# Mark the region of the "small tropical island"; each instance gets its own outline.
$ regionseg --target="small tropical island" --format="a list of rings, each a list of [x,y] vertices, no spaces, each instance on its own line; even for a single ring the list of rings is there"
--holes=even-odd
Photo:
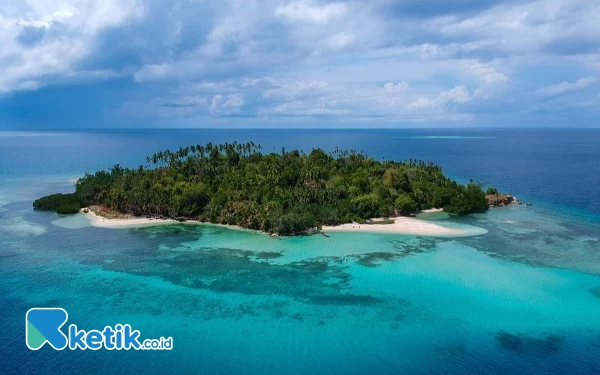
[[[401,162],[376,160],[360,152],[335,149],[332,153],[315,148],[308,154],[302,151],[288,151],[282,148],[280,153],[262,154],[262,146],[252,143],[234,143],[194,145],[174,151],[164,150],[146,158],[147,166],[130,169],[116,165],[110,169],[86,175],[77,181],[74,194],[54,194],[36,200],[33,204],[35,209],[53,211],[62,214],[75,214],[88,207],[96,208],[95,213],[115,217],[122,215],[182,221],[192,220],[207,223],[232,225],[280,235],[302,234],[326,226],[372,223],[371,219],[414,215],[418,211],[437,208],[451,214],[462,215],[485,212],[491,204],[489,195],[498,196],[497,190],[493,188],[484,191],[481,184],[471,182],[463,186],[445,176],[440,167],[430,162],[411,160]]]

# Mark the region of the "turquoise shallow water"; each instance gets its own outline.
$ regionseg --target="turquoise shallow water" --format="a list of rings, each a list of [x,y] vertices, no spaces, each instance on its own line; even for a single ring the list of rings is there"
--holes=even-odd
[[[83,216],[63,217],[31,210],[31,200],[47,192],[70,191],[75,173],[62,170],[37,176],[14,176],[0,180],[0,302],[1,372],[18,374],[43,372],[112,374],[125,372],[231,374],[368,374],[600,374],[600,226],[594,215],[543,207],[512,206],[465,218],[454,218],[441,214],[423,216],[445,225],[482,227],[488,232],[474,237],[440,238],[358,233],[332,233],[330,239],[321,236],[274,239],[251,231],[231,230],[217,226],[180,224],[137,228],[111,229],[90,227]],[[47,346],[35,353],[25,347],[24,316],[29,307],[64,307],[69,313],[69,322],[89,330],[126,322],[142,332],[142,337],[173,336],[174,350],[167,352],[54,351]]]
[[[4,205],[0,217],[0,266],[3,336],[10,338],[3,358],[19,358],[18,362],[7,361],[11,369],[74,372],[101,364],[91,372],[108,373],[123,371],[226,373],[364,373],[371,371],[386,373],[553,373],[558,367],[574,373],[595,373],[600,367],[600,277],[597,230],[587,224],[581,227],[537,208],[515,207],[496,210],[458,222],[488,228],[486,235],[461,238],[434,238],[390,235],[333,233],[330,239],[320,236],[273,239],[262,234],[207,225],[180,224],[140,228],[110,229],[89,227],[82,216],[62,218],[57,215],[30,211],[27,200]],[[89,329],[128,322],[148,337],[174,336],[175,350],[168,352],[56,352],[50,349],[30,353],[23,344],[23,315],[32,306],[61,306],[68,310],[72,322]],[[56,180],[47,184],[62,187],[65,181]],[[552,249],[569,249],[557,256]]]

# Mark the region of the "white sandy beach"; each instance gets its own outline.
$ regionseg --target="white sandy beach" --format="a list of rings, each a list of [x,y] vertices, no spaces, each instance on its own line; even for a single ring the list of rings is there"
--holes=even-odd
[[[356,232],[379,233],[425,236],[453,237],[468,236],[480,234],[484,234],[486,230],[478,227],[466,225],[454,228],[443,226],[434,222],[419,219],[411,217],[395,217],[388,220],[394,220],[394,223],[384,224],[364,224],[350,223],[337,226],[323,226],[322,230],[326,232]]]
[[[387,220],[394,220],[394,223],[386,224],[363,224],[351,223],[334,226],[323,226],[322,230],[325,232],[353,232],[380,233],[423,236],[450,237],[456,237],[477,235],[486,233],[485,229],[473,226],[463,225],[454,228],[441,225],[437,223],[412,217],[395,217]],[[91,210],[84,214],[89,219],[92,226],[110,228],[118,228],[159,225],[179,223],[175,220],[169,219],[154,219],[138,217],[108,218],[98,215]],[[257,231],[230,225],[214,224],[201,222],[192,220],[187,220],[184,224],[195,224],[220,226],[236,230],[246,230],[256,232]],[[373,219],[376,221],[385,219]]]
[[[139,217],[110,218],[98,215],[94,212],[90,210],[84,213],[82,209],[82,213],[89,219],[92,226],[99,227],[113,228],[126,227],[130,227],[150,225],[170,224],[178,222],[177,221],[169,219],[164,220]]]
[[[96,227],[113,228],[120,228],[135,227],[159,225],[181,223],[176,220],[170,219],[161,219],[141,217],[134,217],[134,216],[119,218],[108,218],[97,214],[89,209],[88,212],[84,212],[82,208],[81,213],[86,216],[92,226]],[[257,232],[262,233],[262,232],[233,225],[218,224],[196,221],[198,220],[188,220],[180,224],[189,224],[218,226],[234,230],[239,230]]]
[[[430,208],[432,209],[427,209],[419,211],[418,213],[436,213],[443,212],[443,208]]]

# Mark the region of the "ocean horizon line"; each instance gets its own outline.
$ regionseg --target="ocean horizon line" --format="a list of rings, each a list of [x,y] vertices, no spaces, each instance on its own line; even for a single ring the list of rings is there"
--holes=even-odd
[[[599,131],[600,127],[572,127],[568,128],[560,127],[537,127],[533,126],[521,127],[478,127],[474,126],[456,127],[377,127],[373,126],[363,127],[309,127],[311,126],[303,127],[290,126],[282,127],[255,127],[251,126],[213,127],[164,127],[104,127],[82,128],[0,128],[0,134],[4,132],[75,132],[98,131],[142,131],[165,130],[216,130],[220,131],[237,130],[263,130],[267,131],[296,130],[327,131],[331,130],[338,131],[366,130],[411,131],[428,131],[433,130],[453,132],[454,131],[478,131],[482,132],[505,131],[554,131],[561,132],[584,131]]]

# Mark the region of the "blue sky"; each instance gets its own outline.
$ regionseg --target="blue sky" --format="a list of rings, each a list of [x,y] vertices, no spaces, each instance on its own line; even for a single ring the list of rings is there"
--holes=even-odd
[[[4,128],[194,127],[573,127],[599,127],[600,120],[600,0],[546,0],[542,1],[486,0],[382,0],[360,1],[185,0],[179,1],[137,0],[4,0],[0,6],[0,124]]]

